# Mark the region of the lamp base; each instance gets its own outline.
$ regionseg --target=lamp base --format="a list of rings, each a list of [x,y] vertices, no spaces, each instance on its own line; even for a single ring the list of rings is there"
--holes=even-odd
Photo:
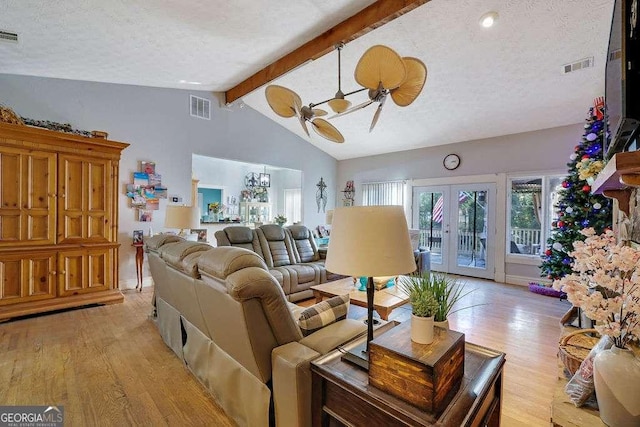
[[[349,350],[342,355],[341,359],[348,362],[352,363],[368,371],[369,369],[369,362],[367,348],[367,342],[365,342]]]

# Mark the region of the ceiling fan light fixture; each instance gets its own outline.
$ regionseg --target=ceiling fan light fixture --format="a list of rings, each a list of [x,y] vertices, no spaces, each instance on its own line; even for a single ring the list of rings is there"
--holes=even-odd
[[[339,98],[336,96],[337,97],[329,101],[328,102],[329,107],[336,113],[341,113],[345,111],[351,106],[351,102],[343,98]]]
[[[498,14],[498,13],[494,11],[490,11],[482,15],[479,21],[480,25],[484,28],[489,28],[493,26],[497,20],[499,15]]]

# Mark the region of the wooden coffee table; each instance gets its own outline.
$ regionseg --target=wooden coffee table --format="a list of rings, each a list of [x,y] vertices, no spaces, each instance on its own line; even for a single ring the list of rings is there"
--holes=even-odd
[[[316,302],[321,302],[325,296],[328,298],[339,295],[350,294],[350,303],[362,307],[367,307],[367,302],[366,291],[359,291],[355,285],[352,278],[346,278],[335,281],[313,286],[311,286]],[[383,320],[388,320],[388,317],[392,310],[409,302],[409,296],[399,289],[397,285],[374,291],[374,308]]]

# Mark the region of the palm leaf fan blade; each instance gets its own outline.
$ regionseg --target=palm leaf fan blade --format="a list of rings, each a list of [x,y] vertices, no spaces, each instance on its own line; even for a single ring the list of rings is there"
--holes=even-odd
[[[316,133],[324,138],[337,143],[343,143],[345,140],[342,134],[331,124],[326,120],[317,118],[312,121],[312,126]]]
[[[399,86],[406,79],[406,71],[405,64],[400,56],[393,50],[387,46],[379,45],[375,45],[368,49],[360,59],[356,67],[354,74],[356,82],[362,86],[375,91],[381,83],[384,89],[393,89]]]
[[[285,87],[277,85],[269,85],[265,90],[265,96],[270,107],[279,116],[287,118],[293,117],[296,114],[295,105],[301,105],[301,98],[293,91]]]
[[[427,76],[427,69],[425,64],[417,58],[405,57],[403,60],[405,64],[407,72],[405,81],[396,89],[391,90],[391,96],[395,104],[402,107],[405,107],[411,104],[420,94],[425,84]]]

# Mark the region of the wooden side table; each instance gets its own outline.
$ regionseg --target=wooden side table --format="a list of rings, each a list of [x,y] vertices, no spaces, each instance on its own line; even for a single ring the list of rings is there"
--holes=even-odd
[[[436,414],[424,411],[369,384],[368,372],[341,359],[342,352],[362,343],[365,338],[360,338],[311,362],[312,380],[312,426],[349,425],[365,425],[369,427],[397,425],[430,426],[499,426],[502,401],[502,377],[506,354],[466,342],[464,366],[464,376],[459,390],[441,414]],[[377,332],[386,328],[380,327]]]
[[[136,250],[135,258],[136,270],[137,280],[136,291],[139,287],[139,291],[142,292],[143,272],[143,267],[144,255],[143,244],[131,244]]]

